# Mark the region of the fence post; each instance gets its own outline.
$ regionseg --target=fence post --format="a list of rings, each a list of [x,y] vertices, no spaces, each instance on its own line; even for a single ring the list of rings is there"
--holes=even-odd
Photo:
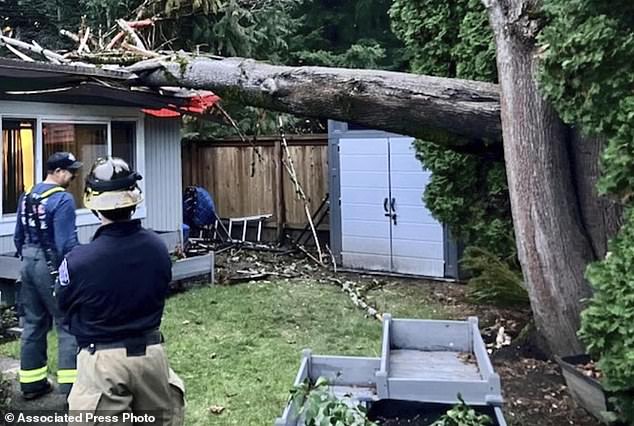
[[[275,202],[277,234],[277,240],[280,241],[283,237],[285,221],[286,220],[284,185],[284,177],[282,159],[283,161],[283,154],[281,140],[277,139],[274,144],[275,175],[274,185],[275,187]]]

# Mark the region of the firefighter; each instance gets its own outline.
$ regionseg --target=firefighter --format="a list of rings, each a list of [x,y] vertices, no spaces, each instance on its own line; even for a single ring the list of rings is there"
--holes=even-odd
[[[142,176],[130,170],[128,164],[121,159],[109,157],[97,160],[86,180],[84,204],[97,215],[102,223],[89,244],[80,246],[70,252],[60,266],[56,297],[70,331],[77,339],[79,350],[77,360],[78,377],[68,399],[69,410],[89,411],[117,417],[121,421],[125,415],[160,415],[161,425],[182,425],[184,413],[184,384],[169,367],[159,330],[171,275],[171,260],[166,246],[154,232],[143,229],[140,220],[132,218],[137,206],[143,201],[138,182]]]
[[[21,196],[19,200],[14,238],[17,254],[23,260],[20,281],[19,303],[24,322],[21,345],[19,380],[23,397],[28,400],[38,398],[54,389],[47,377],[47,335],[54,321],[58,334],[58,366],[57,379],[60,392],[68,394],[76,375],[76,340],[61,325],[62,316],[53,298],[53,289],[58,267],[65,254],[78,244],[76,225],[75,203],[72,195],[65,191],[82,165],[70,152],[56,152],[47,159],[47,178]]]

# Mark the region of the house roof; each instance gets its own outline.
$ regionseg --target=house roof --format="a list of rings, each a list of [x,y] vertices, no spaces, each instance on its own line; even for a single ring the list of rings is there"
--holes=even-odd
[[[189,113],[200,111],[190,109],[191,104],[202,97],[211,100],[206,103],[211,105],[219,99],[209,92],[155,89],[130,85],[136,75],[124,70],[114,70],[83,65],[74,65],[32,62],[4,58],[0,58],[0,99],[7,100],[80,104],[128,106],[156,109],[169,109]]]

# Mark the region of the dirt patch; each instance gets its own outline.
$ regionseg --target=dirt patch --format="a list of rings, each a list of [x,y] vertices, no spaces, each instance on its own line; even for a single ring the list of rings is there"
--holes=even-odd
[[[382,400],[372,405],[368,412],[368,417],[372,420],[377,422],[382,426],[428,426],[441,418],[451,407],[443,404],[434,404],[402,401]],[[478,414],[483,414],[488,416],[493,421],[495,415],[492,410],[484,409],[478,410]],[[499,424],[495,422],[491,426]]]

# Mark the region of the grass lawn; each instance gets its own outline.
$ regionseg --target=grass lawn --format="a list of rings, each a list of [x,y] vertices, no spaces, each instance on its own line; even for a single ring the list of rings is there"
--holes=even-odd
[[[195,289],[170,298],[167,304],[162,327],[172,367],[184,379],[187,389],[187,425],[232,425],[249,426],[271,425],[276,416],[280,415],[299,364],[301,349],[309,347],[317,354],[326,354],[379,356],[381,328],[379,321],[366,318],[337,287],[308,281],[246,283],[230,287],[219,286]],[[399,288],[384,290],[373,290],[369,296],[381,309],[397,316],[428,318],[445,316],[442,306],[426,302],[418,288]],[[18,356],[19,350],[17,341],[0,346],[0,355]],[[208,408],[213,405],[226,407],[220,415],[212,414]],[[49,352],[55,352],[54,338]]]

